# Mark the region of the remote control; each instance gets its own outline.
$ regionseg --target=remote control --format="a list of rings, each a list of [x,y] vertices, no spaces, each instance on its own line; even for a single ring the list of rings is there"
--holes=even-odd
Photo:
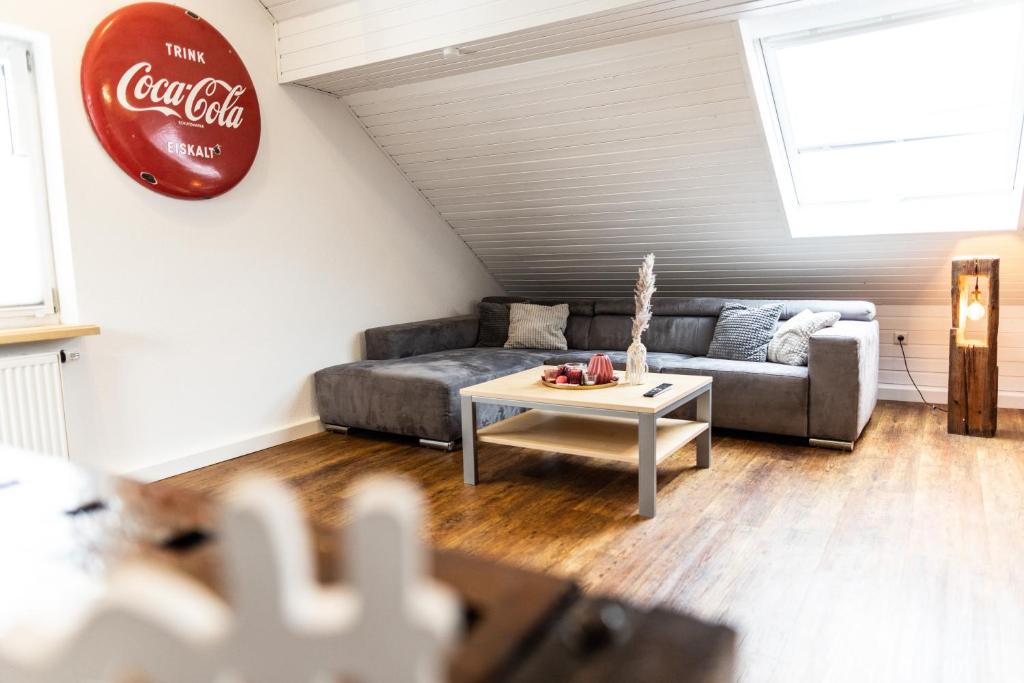
[[[644,397],[653,397],[665,391],[673,385],[669,383],[663,383],[650,390],[643,394]]]

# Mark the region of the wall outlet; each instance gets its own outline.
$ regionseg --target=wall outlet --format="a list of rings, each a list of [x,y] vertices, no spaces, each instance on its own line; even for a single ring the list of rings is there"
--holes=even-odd
[[[901,331],[893,331],[892,343],[895,345],[899,345],[901,336],[903,337],[902,342],[904,346],[909,345],[909,333]]]

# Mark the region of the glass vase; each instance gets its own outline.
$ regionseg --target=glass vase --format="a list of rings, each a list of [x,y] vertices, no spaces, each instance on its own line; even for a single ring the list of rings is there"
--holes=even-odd
[[[625,383],[634,385],[645,383],[648,372],[647,357],[647,352],[646,348],[639,339],[634,339],[627,351],[627,360],[625,374]]]

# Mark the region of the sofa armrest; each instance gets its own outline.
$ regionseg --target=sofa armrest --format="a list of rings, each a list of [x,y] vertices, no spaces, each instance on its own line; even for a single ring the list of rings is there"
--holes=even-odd
[[[819,439],[854,442],[870,418],[877,401],[879,360],[879,326],[877,321],[841,321],[832,326],[813,334],[810,340],[808,365],[809,377],[809,437]]]
[[[474,315],[461,316],[415,322],[368,329],[364,334],[367,360],[377,360],[394,359],[452,349],[471,347],[476,344],[478,332],[479,318]]]

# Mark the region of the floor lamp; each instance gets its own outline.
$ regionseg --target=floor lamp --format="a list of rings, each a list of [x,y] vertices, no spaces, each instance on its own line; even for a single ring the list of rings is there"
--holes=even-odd
[[[952,263],[951,291],[952,297],[952,325],[949,344],[948,423],[948,433],[974,436],[994,437],[996,432],[998,383],[997,346],[999,307],[999,258],[955,258]]]

